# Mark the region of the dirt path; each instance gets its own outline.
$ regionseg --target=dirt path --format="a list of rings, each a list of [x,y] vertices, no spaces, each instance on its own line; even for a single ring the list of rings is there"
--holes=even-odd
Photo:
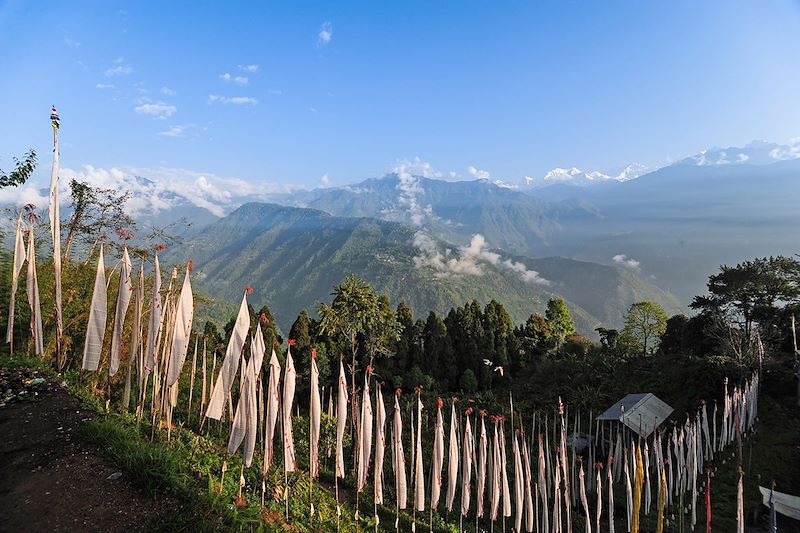
[[[79,432],[84,423],[97,415],[80,407],[79,402],[58,385],[48,381],[38,384],[35,373],[0,370],[0,531],[144,531],[152,528],[164,514],[173,510],[175,505],[173,501],[148,498],[138,493],[114,467],[103,460],[97,450],[81,441]]]

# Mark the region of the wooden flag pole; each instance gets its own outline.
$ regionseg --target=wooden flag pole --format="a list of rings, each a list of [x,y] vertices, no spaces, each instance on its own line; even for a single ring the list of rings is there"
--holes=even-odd
[[[335,471],[335,489],[336,509],[337,529],[337,533],[340,531],[340,520],[341,512],[339,498],[339,492],[338,475]]]
[[[223,492],[224,486],[224,480],[225,474],[227,470],[227,450],[226,452],[226,458],[223,462],[223,464],[221,470],[220,491],[219,490],[220,496]]]
[[[284,479],[285,485],[284,489],[285,511],[285,517],[288,523],[289,515],[289,511],[288,496],[289,492],[288,479],[288,471],[284,463]],[[284,447],[286,446],[285,425],[284,421],[285,415],[282,411],[281,422],[281,431]],[[286,457],[286,453],[284,449],[284,458]]]
[[[187,417],[187,424],[190,420],[191,416],[191,410],[193,394],[194,382],[195,378],[197,357],[198,343],[199,340],[197,336],[195,338],[195,344],[192,363],[192,369],[190,377],[190,382],[189,397]]]
[[[310,530],[314,531],[313,530],[313,517],[314,513],[313,496],[313,466],[311,463],[311,457],[309,457],[309,505],[310,511],[309,520]],[[309,413],[309,437],[312,433],[312,419],[310,411]],[[309,455],[311,455],[311,448],[309,445]]]
[[[239,488],[238,499],[241,500],[242,498],[242,491],[244,484],[243,470],[244,466],[244,461],[241,466],[240,473],[239,484]]]

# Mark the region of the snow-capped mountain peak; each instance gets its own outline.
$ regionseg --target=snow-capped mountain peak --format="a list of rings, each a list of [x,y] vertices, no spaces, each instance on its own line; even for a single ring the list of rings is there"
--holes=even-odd
[[[604,172],[595,170],[586,172],[575,167],[565,168],[558,167],[549,171],[541,178],[525,177],[525,185],[530,188],[539,188],[558,183],[567,184],[577,186],[589,186],[606,182],[622,182],[634,179],[654,169],[638,163],[632,163],[617,171]]]
[[[692,156],[680,160],[677,164],[693,166],[714,166],[736,164],[764,165],[780,161],[800,158],[800,137],[791,140],[786,144],[780,144],[759,140],[753,141],[742,147],[730,147],[724,148],[712,147]]]

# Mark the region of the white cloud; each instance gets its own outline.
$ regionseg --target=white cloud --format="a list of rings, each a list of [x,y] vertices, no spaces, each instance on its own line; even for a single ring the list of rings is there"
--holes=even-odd
[[[503,181],[498,179],[499,180],[494,180],[493,184],[501,188],[518,189],[519,185]]]
[[[81,43],[70,38],[64,38],[64,43],[67,47],[75,49],[75,48],[79,48],[81,45]]]
[[[108,89],[113,89],[115,86],[113,84],[108,84],[98,83],[95,88],[103,90]]]
[[[545,285],[550,285],[549,281],[540,276],[538,272],[528,269],[523,263],[501,258],[500,254],[489,251],[487,242],[481,234],[473,235],[468,246],[459,247],[458,252],[447,248],[443,253],[439,248],[434,240],[425,233],[420,231],[415,234],[413,244],[421,253],[413,258],[415,267],[422,268],[427,267],[446,275],[482,275],[484,271],[481,265],[488,264],[517,273],[524,282]]]
[[[124,63],[124,59],[121,57],[119,57],[113,62],[114,66],[106,70],[104,74],[107,77],[119,76],[126,75],[130,75],[133,71],[132,67]]]
[[[783,145],[770,151],[769,155],[772,159],[779,160],[783,160],[800,158],[800,137],[790,139],[787,145]]]
[[[624,254],[619,254],[614,256],[613,256],[612,260],[616,263],[626,268],[634,270],[640,270],[640,261],[628,257]]]
[[[331,185],[331,181],[329,176],[326,172],[320,179],[320,184],[324,187],[328,187]]]
[[[61,180],[65,187],[73,178],[97,187],[111,188],[130,192],[130,198],[125,206],[132,216],[156,214],[163,210],[172,208],[184,201],[205,209],[218,216],[223,216],[242,204],[251,201],[266,200],[273,194],[290,192],[297,189],[295,185],[266,182],[257,182],[190,170],[163,167],[151,168],[126,167],[105,169],[86,165],[77,170],[62,167]],[[35,197],[36,190],[46,190],[43,183],[36,186],[30,185],[31,189],[24,198],[40,206],[47,206],[47,198],[41,195]],[[0,201],[4,200],[7,192],[4,188],[0,193]]]
[[[246,72],[253,73],[257,72],[259,69],[259,65],[257,64],[253,64],[241,65],[241,64],[237,66],[238,69]]]
[[[488,171],[479,169],[471,165],[467,169],[470,174],[475,177],[479,179],[490,179],[490,174]]]
[[[208,103],[217,103],[236,105],[255,105],[258,103],[257,99],[250,97],[226,97],[212,94],[208,96]]]
[[[162,86],[160,90],[163,95],[168,96],[174,96],[177,94],[174,90],[167,86]]]
[[[244,86],[248,84],[249,80],[246,76],[233,76],[229,73],[225,73],[218,76],[221,80],[227,83],[233,83],[240,86]]]
[[[424,220],[427,211],[422,207],[417,197],[425,194],[424,188],[420,184],[418,178],[411,173],[417,164],[406,161],[402,161],[395,168],[395,172],[398,177],[398,183],[397,188],[400,192],[398,200],[400,207],[407,212],[412,224],[417,226],[421,226]]]
[[[151,116],[155,118],[162,119],[172,116],[178,109],[173,105],[167,104],[163,102],[147,102],[149,103],[144,103],[134,108],[134,111],[139,114],[143,114]]]
[[[43,208],[47,209],[49,198],[47,194],[47,189],[43,183],[37,185],[30,181],[18,187],[6,187],[0,189],[0,205],[7,206],[23,206],[28,204],[32,204],[39,208]]]
[[[171,126],[166,130],[158,133],[160,136],[173,137],[183,137],[188,129],[194,126],[191,124],[184,124],[182,125],[175,125]]]
[[[333,31],[331,22],[328,21],[323,23],[318,34],[318,38],[317,45],[322,46],[329,44],[332,39],[332,35]]]

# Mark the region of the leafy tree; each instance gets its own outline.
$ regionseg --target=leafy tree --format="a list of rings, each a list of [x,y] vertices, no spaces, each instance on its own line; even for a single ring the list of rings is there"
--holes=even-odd
[[[216,324],[210,321],[206,321],[203,328],[203,336],[205,337],[207,350],[210,355],[219,345],[222,345],[224,341],[217,328]]]
[[[613,350],[617,348],[619,339],[619,331],[615,329],[611,329],[602,327],[595,328],[595,330],[600,337],[601,345],[605,348]]]
[[[720,266],[720,272],[709,277],[707,286],[709,295],[694,297],[691,308],[727,317],[737,322],[745,335],[749,339],[754,321],[773,321],[777,315],[777,305],[780,301],[785,304],[796,302],[800,299],[800,261],[794,258],[782,256],[751,259],[732,267],[724,265]]]
[[[291,348],[294,360],[297,362],[297,368],[300,379],[298,380],[297,393],[300,400],[304,406],[309,396],[312,339],[310,333],[310,319],[306,310],[304,309],[300,313],[292,325],[289,332],[289,339],[293,339],[296,344]]]
[[[457,365],[461,368],[471,368],[476,369],[481,364],[481,360],[492,355],[487,350],[485,334],[482,323],[482,311],[479,303],[475,301],[455,309],[451,309],[444,321],[450,343],[455,354]],[[482,380],[480,386],[484,386],[484,382]],[[488,380],[485,385],[488,387]]]
[[[353,420],[356,420],[356,373],[358,372],[359,336],[366,339],[366,345],[370,359],[379,354],[389,354],[390,343],[398,339],[400,326],[395,314],[391,309],[386,298],[381,299],[370,284],[350,273],[340,285],[335,286],[331,295],[335,297],[330,305],[322,303],[318,306],[317,311],[320,317],[319,332],[329,337],[345,349],[349,349],[352,362],[350,367],[351,375],[351,407]]]
[[[568,334],[575,332],[575,325],[565,301],[561,298],[551,298],[548,302],[545,315],[550,331],[551,340],[555,343],[556,347],[559,348]]]
[[[466,369],[459,379],[459,386],[462,392],[468,394],[472,394],[478,391],[478,383],[476,377],[474,373],[471,369]]]
[[[7,173],[0,169],[0,189],[8,187],[16,187],[25,183],[33,173],[37,165],[37,156],[35,151],[31,149],[24,156],[22,160],[14,157],[15,169]]]
[[[281,351],[277,348],[283,343],[283,339],[278,329],[274,316],[266,303],[256,314],[251,312],[251,323],[255,332],[256,321],[260,322],[267,352],[266,358],[270,357],[272,349],[275,349],[279,356]]]
[[[117,230],[131,230],[135,228],[135,221],[125,212],[125,205],[130,196],[129,192],[119,192],[114,189],[107,189],[91,186],[73,179],[70,183],[73,213],[68,224],[68,231],[64,249],[64,256],[69,258],[69,252],[76,239],[86,245],[92,246],[102,234],[110,235]]]
[[[428,316],[425,326],[424,335],[424,362],[421,370],[434,377],[446,391],[455,383],[455,379],[452,375],[452,370],[456,367],[454,351],[449,339],[447,329],[443,320],[431,310]]]
[[[657,303],[650,301],[642,301],[631,305],[626,316],[623,336],[627,345],[635,352],[646,356],[654,354],[658,348],[661,337],[665,332],[668,317],[663,308]]]
[[[666,355],[701,357],[707,357],[720,351],[719,343],[706,333],[712,329],[714,320],[713,315],[708,313],[700,313],[691,317],[681,314],[674,315],[667,320],[666,326],[659,345],[659,351]]]
[[[300,313],[290,328],[289,338],[295,340],[295,351],[310,350],[311,345],[310,324],[310,317],[305,309],[300,312]]]
[[[394,353],[395,353],[393,369],[402,371],[408,368],[411,362],[411,351],[415,341],[414,321],[410,307],[402,300],[398,305],[396,311],[397,321],[400,327],[399,335],[397,340],[394,344]]]
[[[495,300],[491,300],[486,306],[484,311],[482,324],[487,346],[487,352],[491,354],[496,365],[500,365],[510,368],[511,358],[510,356],[516,354],[516,340],[513,334],[513,323],[511,317],[502,305]]]
[[[562,353],[566,354],[574,358],[582,358],[587,355],[592,344],[590,340],[580,334],[573,332],[566,337],[562,348]]]

